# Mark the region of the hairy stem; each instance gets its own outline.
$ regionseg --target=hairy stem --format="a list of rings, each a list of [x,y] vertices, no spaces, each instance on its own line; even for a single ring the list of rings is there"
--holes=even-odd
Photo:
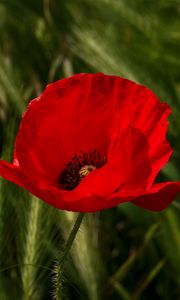
[[[62,276],[65,262],[70,250],[74,240],[75,240],[76,236],[82,222],[84,215],[84,213],[79,213],[77,218],[71,231],[68,238],[61,256],[60,257],[57,264],[55,272],[56,274],[55,283],[56,281],[55,292],[55,299],[57,300],[61,300],[63,299],[62,292]]]

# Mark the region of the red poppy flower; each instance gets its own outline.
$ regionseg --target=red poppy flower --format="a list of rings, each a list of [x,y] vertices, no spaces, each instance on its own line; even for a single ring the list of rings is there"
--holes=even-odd
[[[28,190],[33,194],[50,204],[60,209],[83,212],[91,212],[109,208],[125,202],[131,202],[146,209],[157,211],[164,209],[174,198],[180,190],[180,182],[166,182],[154,184],[154,181],[159,171],[169,159],[172,153],[171,147],[166,139],[167,124],[167,118],[170,112],[169,106],[165,103],[161,103],[153,93],[145,87],[128,80],[114,76],[109,76],[100,73],[96,74],[79,74],[48,85],[40,97],[31,101],[23,117],[16,140],[14,154],[14,160],[12,164],[0,160],[0,174],[5,178]]]

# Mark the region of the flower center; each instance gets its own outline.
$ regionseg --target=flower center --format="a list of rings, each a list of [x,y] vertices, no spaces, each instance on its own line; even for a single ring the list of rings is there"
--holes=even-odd
[[[65,190],[73,190],[80,182],[83,178],[87,176],[93,171],[96,169],[100,168],[106,163],[106,159],[105,157],[101,158],[100,154],[95,149],[94,151],[87,153],[81,152],[80,155],[74,155],[71,161],[66,166],[61,174],[59,178],[59,182]]]
[[[82,178],[86,176],[92,171],[96,169],[96,167],[91,165],[86,165],[82,167],[79,171],[80,178]]]

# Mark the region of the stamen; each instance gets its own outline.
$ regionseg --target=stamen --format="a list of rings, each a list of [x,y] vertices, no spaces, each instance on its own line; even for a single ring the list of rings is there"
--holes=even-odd
[[[86,176],[91,172],[98,168],[100,168],[106,163],[106,159],[105,157],[101,158],[99,153],[95,149],[93,152],[87,153],[81,152],[80,155],[74,155],[71,161],[67,165],[61,174],[59,179],[59,183],[63,186],[64,189],[69,190],[73,190],[80,182]]]
[[[79,171],[80,178],[82,178],[86,176],[92,171],[96,169],[97,168],[91,165],[86,165],[82,167]]]

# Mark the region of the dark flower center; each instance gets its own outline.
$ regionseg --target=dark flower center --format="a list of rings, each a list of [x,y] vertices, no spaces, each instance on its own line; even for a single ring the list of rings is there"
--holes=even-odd
[[[87,153],[81,152],[81,154],[79,155],[74,155],[71,161],[66,166],[59,178],[59,183],[63,186],[65,190],[72,190],[79,184],[82,179],[95,169],[100,168],[106,163],[106,159],[105,157],[101,158],[100,154],[95,149],[94,151]]]

